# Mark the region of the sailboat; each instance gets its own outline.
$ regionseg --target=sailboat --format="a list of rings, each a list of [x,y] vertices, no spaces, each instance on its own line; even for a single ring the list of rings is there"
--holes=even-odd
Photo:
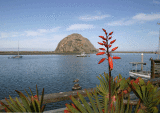
[[[19,55],[19,40],[18,43],[18,55],[10,57],[7,58],[21,58],[23,57]]]

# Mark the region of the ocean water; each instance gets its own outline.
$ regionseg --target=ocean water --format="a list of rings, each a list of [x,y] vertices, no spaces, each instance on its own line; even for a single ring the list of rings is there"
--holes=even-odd
[[[26,94],[24,90],[25,88],[29,93],[29,86],[35,95],[36,93],[36,83],[37,85],[39,90],[39,94],[41,94],[42,89],[44,88],[44,93],[46,94],[64,92],[71,91],[73,86],[74,86],[73,80],[78,79],[79,79],[79,83],[82,88],[82,89],[93,88],[97,86],[95,85],[99,85],[99,80],[96,78],[101,74],[103,75],[104,72],[108,73],[108,65],[107,60],[100,64],[98,64],[99,60],[106,57],[107,56],[103,55],[98,56],[94,54],[90,54],[90,57],[76,57],[76,55],[23,55],[23,59],[9,59],[7,58],[12,56],[10,55],[0,55],[0,100],[4,99],[5,97],[9,98],[9,95],[14,98],[14,97],[18,97],[18,94],[14,91],[16,90],[20,91],[25,94]],[[113,60],[113,70],[111,75],[115,77],[116,76],[120,74],[124,77],[127,78],[129,77],[129,72],[132,68],[131,64],[128,63],[133,62],[141,62],[141,53],[113,53],[112,55],[121,57],[121,59],[115,60]],[[156,54],[150,54],[144,53],[143,57],[143,61],[147,63],[146,67],[145,65],[143,70],[150,71],[150,67],[151,63],[149,59],[151,58],[155,59],[159,56]],[[63,102],[52,103],[47,105],[45,110],[51,110],[59,108],[65,107],[65,103],[69,102],[71,101],[61,101]]]

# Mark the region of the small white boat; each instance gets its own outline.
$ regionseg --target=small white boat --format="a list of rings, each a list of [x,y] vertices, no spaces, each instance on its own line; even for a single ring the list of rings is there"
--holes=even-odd
[[[140,77],[145,80],[151,79],[151,72],[149,71],[137,70],[137,65],[140,65],[138,64],[142,65],[146,65],[146,63],[140,62],[130,62],[131,65],[132,63],[132,70],[129,71],[129,75],[130,77],[135,79],[139,77]],[[133,66],[135,66],[136,69],[133,70]]]
[[[77,57],[87,57],[87,53],[86,55],[84,51],[83,53],[80,54],[82,55],[77,55]]]

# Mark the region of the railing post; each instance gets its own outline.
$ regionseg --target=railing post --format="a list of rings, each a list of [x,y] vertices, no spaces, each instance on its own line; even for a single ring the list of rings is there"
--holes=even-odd
[[[153,57],[150,58],[151,62],[151,79],[154,78],[155,78],[155,72],[154,74],[155,68],[154,70],[155,65],[154,67],[155,64],[153,59],[151,58]]]

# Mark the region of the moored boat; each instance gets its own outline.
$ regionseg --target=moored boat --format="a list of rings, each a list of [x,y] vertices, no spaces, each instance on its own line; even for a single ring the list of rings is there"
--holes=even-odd
[[[19,55],[19,40],[18,42],[18,55],[10,57],[8,57],[9,59],[14,58],[21,58],[23,57]]]
[[[146,63],[142,62],[130,62],[131,65],[132,63],[132,70],[129,71],[129,75],[130,77],[135,79],[139,77],[140,77],[145,80],[151,79],[151,72],[149,71],[144,71],[141,69],[142,70],[137,69],[137,65],[146,65]],[[135,69],[133,69],[133,66],[135,66]]]
[[[87,53],[86,55],[84,51],[83,53],[80,54],[82,55],[77,55],[77,57],[87,57]]]

